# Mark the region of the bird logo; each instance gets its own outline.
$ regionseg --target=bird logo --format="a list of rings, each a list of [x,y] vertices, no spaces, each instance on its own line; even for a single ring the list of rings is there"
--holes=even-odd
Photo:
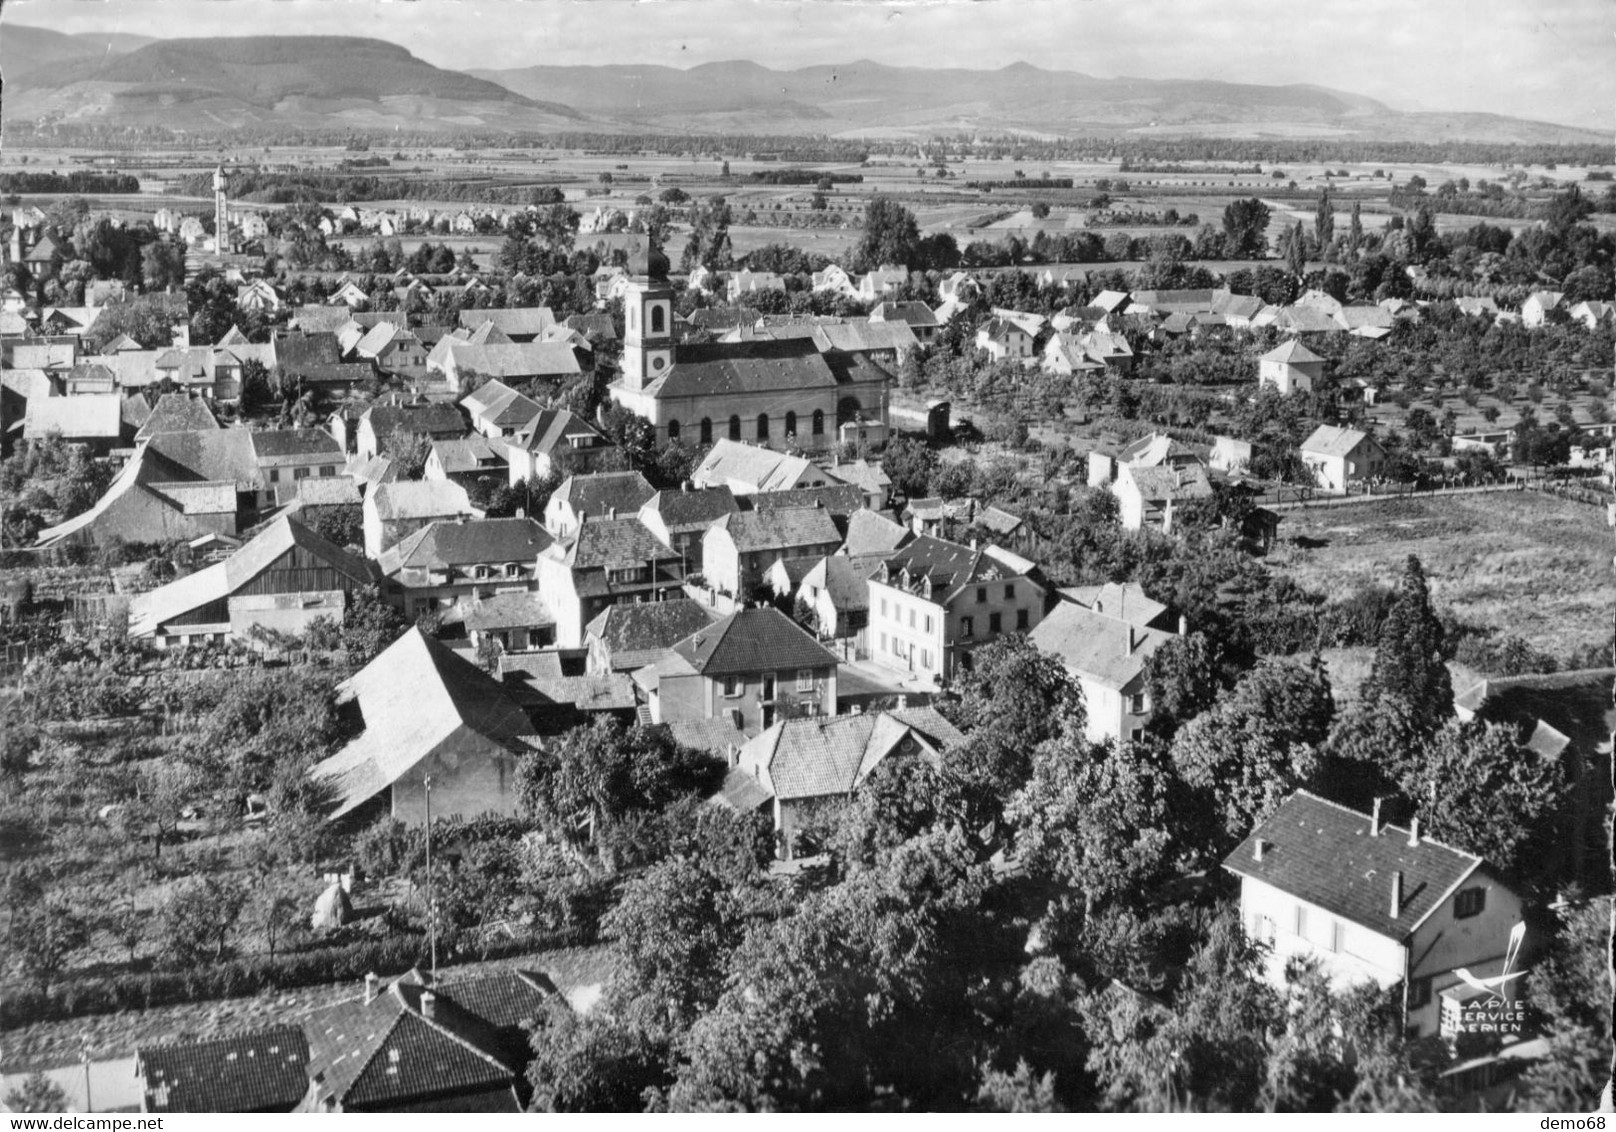
[[[1458,968],[1453,972],[1464,984],[1491,996],[1491,1002],[1500,1003],[1506,1001],[1504,991],[1512,981],[1523,975],[1526,971],[1513,969],[1526,933],[1526,924],[1520,921],[1511,929],[1502,971],[1499,975],[1483,978],[1475,976],[1466,968]]]

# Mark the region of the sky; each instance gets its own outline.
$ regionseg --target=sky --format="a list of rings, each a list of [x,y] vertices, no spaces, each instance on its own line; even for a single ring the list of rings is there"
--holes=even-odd
[[[53,27],[64,32],[113,31],[159,36],[277,34],[345,34],[389,38],[435,65],[458,69],[632,63],[681,66],[743,58],[776,68],[869,59],[893,65],[998,68],[1017,61],[1104,77],[1187,78],[1271,84],[1307,83],[1368,95],[1400,110],[1482,111],[1616,132],[1616,0],[1364,0],[1324,5],[1311,0],[569,0],[5,0],[0,21]]]

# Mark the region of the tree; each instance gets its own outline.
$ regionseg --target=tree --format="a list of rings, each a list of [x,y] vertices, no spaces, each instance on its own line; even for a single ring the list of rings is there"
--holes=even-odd
[[[1256,197],[1232,201],[1225,209],[1222,217],[1225,242],[1225,253],[1233,258],[1264,258],[1267,248],[1266,232],[1270,216],[1269,207]]]
[[[984,1069],[976,1100],[979,1111],[1007,1113],[1056,1113],[1068,1111],[1056,1100],[1054,1073],[1035,1075],[1025,1060],[1020,1060],[1013,1075],[989,1068]]]
[[[268,368],[256,358],[249,358],[243,362],[240,382],[240,404],[242,415],[250,417],[260,415],[273,404],[273,394],[270,386]]]
[[[211,875],[192,878],[181,885],[169,897],[162,912],[165,940],[171,953],[182,965],[210,961],[217,962],[225,957],[229,938],[241,916],[247,897],[246,890],[233,879]]]
[[[1355,253],[1360,249],[1363,243],[1364,235],[1361,213],[1361,202],[1355,199],[1351,209],[1347,242],[1349,250]]]
[[[20,1084],[13,1087],[5,1093],[4,1102],[8,1110],[15,1113],[61,1113],[67,1110],[68,1098],[64,1089],[40,1070],[35,1070],[26,1076]]]
[[[1329,190],[1327,187],[1321,192],[1314,219],[1314,236],[1320,255],[1324,254],[1334,239],[1334,212]]]
[[[1286,247],[1286,255],[1287,265],[1292,275],[1300,279],[1306,276],[1306,239],[1301,221],[1299,219],[1290,232]]]
[[[1144,672],[1147,694],[1151,707],[1151,729],[1170,738],[1176,729],[1212,706],[1222,688],[1222,649],[1218,640],[1199,631],[1183,637],[1174,637],[1164,643],[1146,660]]]
[[[423,477],[425,465],[431,453],[431,438],[426,434],[413,431],[400,422],[382,442],[382,454],[394,461],[399,480],[418,480]]]
[[[1445,631],[1431,604],[1429,587],[1421,561],[1414,555],[1408,556],[1393,604],[1381,629],[1371,672],[1362,690],[1362,699],[1391,698],[1405,702],[1416,725],[1426,734],[1434,733],[1453,712],[1452,678],[1446,664]]]
[[[532,1108],[540,1112],[631,1112],[643,1108],[648,1091],[665,1089],[671,1082],[666,1046],[630,1024],[598,1013],[581,1016],[570,1009],[544,1012],[534,1024],[531,1041],[533,1056],[527,1076],[534,1089]]]
[[[1553,826],[1560,813],[1566,787],[1560,763],[1543,758],[1520,745],[1515,728],[1482,722],[1450,720],[1425,748],[1402,782],[1403,795],[1415,802],[1424,827],[1432,837],[1482,857],[1507,874],[1525,879],[1546,879],[1556,842]]]
[[[352,592],[343,621],[342,642],[350,665],[362,667],[395,641],[408,629],[409,624],[398,610],[384,601],[378,586],[366,586]]]
[[[899,436],[891,440],[882,458],[882,467],[889,477],[896,492],[906,498],[924,498],[930,493],[932,479],[938,467],[937,453],[922,441],[914,438]]]
[[[854,251],[854,260],[871,269],[884,265],[920,267],[916,253],[920,238],[918,225],[913,214],[897,201],[878,197],[866,205],[862,236]]]
[[[71,958],[89,942],[88,924],[58,893],[49,897],[14,907],[9,918],[9,945],[18,968],[25,977],[37,983],[41,991],[46,991],[66,968]]]

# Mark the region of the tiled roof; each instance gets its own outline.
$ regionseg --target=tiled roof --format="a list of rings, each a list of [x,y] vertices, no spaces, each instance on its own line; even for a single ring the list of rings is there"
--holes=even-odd
[[[452,566],[516,563],[530,564],[553,540],[540,523],[528,518],[436,520],[383,553],[380,559],[382,571],[390,577],[406,569],[437,570]]]
[[[1062,602],[1049,612],[1030,633],[1030,641],[1042,650],[1055,656],[1073,673],[1116,690],[1125,689],[1140,676],[1148,659],[1160,646],[1173,638],[1174,634],[1151,628],[1071,603]]]
[[[386,438],[400,426],[411,432],[439,437],[462,435],[467,431],[464,419],[456,406],[443,403],[413,405],[375,404],[363,414],[362,419],[368,419],[378,439]]]
[[[278,1025],[207,1040],[139,1047],[136,1056],[136,1075],[142,1079],[143,1111],[153,1113],[290,1112],[308,1093],[309,1043],[302,1029],[294,1025]]]
[[[1184,466],[1127,467],[1119,481],[1131,480],[1145,501],[1158,501],[1209,498],[1213,492],[1205,470],[1200,464]]]
[[[646,387],[653,397],[719,397],[733,394],[794,392],[835,387],[837,381],[812,340],[766,340],[737,343],[681,344],[671,371]]]
[[[935,315],[924,303],[916,301],[882,302],[873,309],[870,316],[870,321],[900,321],[912,327],[934,328],[940,325]]]
[[[1153,433],[1127,444],[1117,455],[1118,463],[1138,466],[1154,466],[1170,462],[1200,461],[1194,450],[1164,434]]]
[[[727,675],[835,666],[837,658],[781,612],[770,607],[738,611],[697,632],[675,645],[673,651],[701,674],[711,677]]]
[[[687,532],[708,527],[724,516],[739,510],[736,498],[727,486],[716,486],[703,489],[659,492],[642,506],[642,513],[656,513],[670,534]]]
[[[559,451],[566,452],[575,440],[582,438],[586,441],[585,447],[606,445],[606,438],[585,420],[565,409],[541,409],[525,421],[507,443],[529,452],[550,454]]]
[[[356,700],[365,724],[363,733],[310,771],[311,777],[330,783],[337,803],[329,818],[337,819],[386,789],[455,734],[470,731],[497,747],[513,749],[516,737],[531,730],[528,718],[494,679],[444,645],[413,627],[341,686],[343,698]]]
[[[512,340],[519,338],[535,338],[557,324],[552,310],[546,306],[526,308],[486,309],[464,309],[459,314],[459,325],[468,329],[474,329],[485,324],[492,324]]]
[[[918,340],[907,321],[888,321],[884,322],[856,322],[820,324],[813,339],[821,351],[852,353],[876,351],[906,351],[918,346]]]
[[[571,508],[574,514],[586,514],[591,517],[604,517],[614,512],[619,516],[632,516],[657,493],[642,474],[636,471],[570,475],[556,490],[554,497]]]
[[[350,475],[310,477],[295,481],[295,498],[299,504],[309,506],[359,506],[362,502],[362,497],[357,483]]]
[[[739,552],[774,551],[821,545],[836,546],[841,537],[829,512],[818,507],[794,507],[735,513],[722,518],[714,526],[714,531],[726,531]]]
[[[446,474],[451,475],[503,468],[507,465],[507,458],[503,447],[480,434],[464,437],[432,440],[431,450]]]
[[[1083,607],[1130,624],[1142,626],[1150,624],[1167,612],[1167,606],[1148,597],[1139,584],[1109,582],[1104,584],[1064,588],[1060,591],[1063,596]]]
[[[109,392],[58,397],[32,398],[27,405],[23,436],[28,439],[43,438],[54,432],[67,439],[104,439],[115,440],[121,435],[123,425],[122,398],[118,393]]]
[[[453,361],[457,369],[497,378],[553,377],[580,373],[580,367],[572,349],[562,342],[537,342],[478,345],[446,337],[439,345]]]
[[[788,720],[777,723],[746,744],[739,753],[739,769],[759,768],[759,781],[780,800],[841,796],[852,793],[884,758],[901,752],[935,759],[944,747],[960,742],[964,736],[933,708],[917,709],[826,718]]]
[[[1544,724],[1582,749],[1585,759],[1608,747],[1616,730],[1616,705],[1612,695],[1616,669],[1602,668],[1483,680],[1467,688],[1454,698],[1461,716],[1476,716],[1486,721],[1536,729]]]
[[[602,312],[574,314],[564,320],[564,326],[577,331],[590,341],[614,341],[617,337],[615,327],[610,316]]]
[[[519,427],[528,423],[540,412],[541,406],[531,398],[499,382],[493,382],[460,401],[473,416],[501,429]]]
[[[1301,447],[1304,453],[1326,456],[1348,456],[1362,444],[1370,439],[1366,433],[1348,428],[1335,426],[1321,425],[1304,441]]]
[[[479,631],[555,625],[554,617],[540,601],[536,592],[517,592],[496,594],[462,603],[462,619],[466,629]]]
[[[979,582],[988,582],[1016,577],[1020,572],[1012,569],[1002,560],[984,551],[923,534],[904,545],[885,559],[884,565],[891,584],[898,585],[902,571],[907,570],[912,580],[917,583],[923,577],[930,579],[935,601],[944,602],[962,587]]]
[[[853,484],[833,484],[819,487],[789,489],[778,491],[761,492],[744,497],[744,508],[759,512],[786,509],[817,508],[836,518],[843,519],[864,508],[864,492]]]
[[[1304,791],[1296,791],[1223,862],[1225,868],[1241,876],[1257,880],[1351,922],[1396,940],[1404,940],[1482,863],[1480,858],[1423,837],[1411,847],[1408,829],[1384,824],[1377,836],[1371,836],[1371,817]],[[1390,913],[1393,878],[1397,872],[1403,875],[1401,908],[1395,917]],[[1262,861],[1255,860],[1256,841],[1263,841]]]
[[[894,551],[914,536],[910,529],[896,522],[879,512],[866,508],[855,512],[849,517],[847,534],[842,548],[849,556],[861,556]]]
[[[585,636],[599,640],[609,656],[612,669],[626,670],[648,662],[652,654],[668,648],[712,623],[717,614],[688,597],[665,601],[610,605],[585,626]]]
[[[663,725],[681,745],[720,755],[739,748],[748,740],[745,732],[735,726],[732,719],[726,715],[709,719],[689,719],[674,721]]]
[[[1290,339],[1267,353],[1259,360],[1292,364],[1303,364],[1324,361],[1321,357],[1309,350],[1296,339]]]
[[[571,569],[582,570],[634,566],[677,558],[674,552],[658,540],[641,522],[636,514],[631,513],[625,517],[589,521],[581,525],[568,541],[556,544],[550,553],[561,558]]]
[[[736,483],[752,487],[760,493],[794,488],[812,468],[811,462],[803,458],[720,437],[692,475],[697,484]]]
[[[277,365],[283,374],[297,374],[306,366],[336,365],[341,362],[341,353],[335,333],[327,330],[306,333],[277,335],[274,340]]]
[[[137,441],[162,432],[180,432],[216,430],[220,428],[219,423],[205,399],[191,396],[185,393],[168,393],[160,396],[150,415],[141,426],[135,437]]]
[[[318,428],[255,430],[251,432],[253,448],[258,459],[304,456],[329,456],[340,461],[344,456],[342,446],[330,433]]]
[[[802,587],[824,590],[829,593],[833,607],[842,613],[868,610],[868,577],[880,563],[870,559],[853,559],[841,553],[820,559],[801,579]]]
[[[195,480],[256,486],[261,482],[261,474],[253,450],[251,434],[245,429],[231,428],[197,431],[160,433],[151,437],[146,443],[147,452],[160,458],[161,471],[167,474],[153,475],[153,479]]]
[[[379,518],[386,520],[422,518],[433,519],[472,514],[474,510],[464,487],[451,481],[421,480],[417,481],[395,481],[378,483],[370,496],[370,503]]]

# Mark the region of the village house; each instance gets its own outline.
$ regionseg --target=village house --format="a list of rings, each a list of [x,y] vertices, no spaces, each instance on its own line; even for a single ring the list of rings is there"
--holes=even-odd
[[[1259,358],[1259,386],[1272,386],[1281,396],[1299,392],[1310,392],[1323,381],[1325,361],[1295,339],[1291,339]]]
[[[714,443],[706,456],[692,473],[692,484],[698,488],[726,487],[737,497],[792,489],[826,486],[837,482],[830,474],[807,459],[727,439],[720,439]]]
[[[360,459],[368,459],[382,453],[395,436],[424,437],[430,440],[458,438],[467,434],[468,430],[464,417],[454,405],[424,402],[416,404],[380,403],[369,406],[359,418],[354,448]],[[346,437],[334,430],[338,440],[345,443]]]
[[[1516,957],[1523,925],[1523,901],[1476,855],[1433,841],[1421,833],[1417,816],[1405,828],[1384,823],[1379,813],[1363,814],[1302,790],[1291,794],[1222,864],[1241,881],[1241,921],[1251,939],[1270,946],[1266,970],[1273,985],[1285,986],[1285,967],[1292,957],[1314,960],[1338,993],[1365,982],[1385,990],[1402,984],[1402,1020],[1410,1037],[1453,1037],[1464,1006],[1480,994],[1459,975],[1460,970],[1481,981],[1501,975]],[[1499,985],[1498,996],[1512,1001],[1520,989],[1508,980]]]
[[[372,363],[379,372],[406,380],[423,379],[427,373],[427,352],[418,337],[405,327],[384,321],[372,326],[351,349],[356,358]]]
[[[224,560],[153,590],[135,595],[130,602],[128,636],[149,639],[158,647],[185,646],[205,641],[248,640],[255,627],[294,636],[302,635],[319,617],[341,624],[350,593],[377,580],[372,567],[289,516],[277,519]]]
[[[742,746],[717,798],[727,807],[743,814],[766,808],[772,818],[779,856],[784,859],[811,855],[824,847],[805,843],[801,835],[828,809],[851,797],[880,763],[890,759],[923,759],[939,767],[943,749],[963,741],[962,733],[933,708],[914,708],[831,718],[787,719],[777,722]]]
[[[1528,328],[1537,328],[1549,321],[1550,316],[1565,309],[1564,292],[1540,290],[1530,294],[1522,304],[1520,315],[1522,324]]]
[[[934,341],[942,325],[930,308],[918,301],[901,302],[881,302],[870,312],[869,321],[873,323],[898,322],[907,325],[920,344],[927,345]]]
[[[538,522],[524,518],[459,518],[432,522],[381,553],[377,561],[386,583],[384,592],[388,601],[411,619],[444,609],[473,597],[530,590],[534,584],[536,559],[553,541]]]
[[[885,558],[869,579],[869,646],[872,661],[886,668],[917,675],[923,682],[935,684],[952,679],[972,648],[1007,634],[1032,631],[1044,616],[1046,588],[1032,577],[1033,565],[995,546],[979,548],[919,535]]]
[[[502,486],[508,483],[509,469],[504,447],[484,436],[475,435],[468,437],[433,441],[423,471],[423,479],[430,481],[452,480],[468,488],[478,485]]]
[[[1034,336],[1017,323],[1007,318],[994,317],[978,329],[974,342],[976,348],[983,351],[995,361],[1032,358],[1034,351]]]
[[[554,618],[535,592],[524,590],[495,593],[487,597],[475,592],[452,611],[449,617],[460,619],[475,652],[479,653],[491,643],[496,645],[501,655],[539,650],[553,646],[555,639]]]
[[[1210,500],[1214,494],[1204,466],[1197,462],[1192,464],[1147,466],[1124,463],[1119,465],[1116,479],[1109,488],[1118,501],[1120,525],[1126,530],[1156,529],[1164,533],[1172,533],[1180,507],[1197,501]]]
[[[517,814],[516,766],[520,755],[530,749],[519,737],[532,731],[529,719],[494,678],[415,626],[337,688],[339,703],[356,706],[364,730],[340,750],[311,769],[309,777],[329,790],[333,804],[326,820],[337,823],[353,815],[352,824],[387,815],[417,828],[425,823],[427,799],[425,780],[430,776],[433,819]]]
[[[652,722],[728,717],[742,732],[753,736],[783,718],[837,714],[837,657],[778,610],[764,607],[740,610],[699,629],[664,653],[660,659],[634,672],[634,683],[645,692]]]
[[[225,442],[216,446],[190,440],[200,433],[162,433],[141,445],[95,504],[86,511],[40,533],[36,544],[40,547],[186,541],[213,534],[232,535],[255,520],[260,479],[243,430],[214,430]],[[165,443],[172,438],[179,438],[173,447]]]
[[[24,440],[39,441],[54,436],[70,444],[84,447],[94,456],[104,456],[131,436],[134,430],[126,427],[123,417],[122,397],[113,391],[56,397],[36,396],[28,399],[22,434]]]
[[[541,411],[540,403],[497,380],[487,383],[461,399],[459,403],[467,412],[473,429],[485,437],[511,437]]]
[[[1083,690],[1088,738],[1096,742],[1140,739],[1154,709],[1145,682],[1145,667],[1150,657],[1175,634],[1150,625],[1161,616],[1162,606],[1144,599],[1128,604],[1125,593],[1095,595],[1087,605],[1074,601],[1060,601],[1031,632],[1030,642],[1059,660]]]
[[[295,494],[295,483],[312,477],[330,478],[345,470],[346,456],[339,442],[329,433],[319,428],[274,430],[252,430],[250,434],[253,455],[263,475],[268,492],[281,502]]]
[[[824,270],[812,273],[811,282],[812,291],[816,293],[829,293],[838,294],[851,298],[858,298],[858,285],[843,268],[835,264],[830,264]]]
[[[630,510],[625,517],[592,519],[577,526],[538,556],[536,588],[557,622],[557,644],[563,648],[582,648],[584,627],[609,606],[683,597],[683,566],[679,554],[660,542]]]
[[[583,372],[573,348],[562,342],[536,341],[524,343],[477,343],[445,335],[425,358],[425,369],[429,377],[446,392],[459,393],[473,376],[491,378],[507,383],[540,382],[556,385]]]
[[[377,560],[383,552],[431,523],[462,518],[481,518],[484,513],[472,507],[464,485],[447,479],[432,479],[417,481],[394,481],[375,484],[367,492],[361,509],[366,556]]]
[[[485,325],[490,325],[500,331],[504,340],[513,343],[530,343],[538,340],[557,325],[553,312],[549,307],[532,307],[528,308],[477,308],[461,310],[458,315],[458,326],[473,332]]]
[[[635,514],[657,493],[640,472],[631,471],[572,475],[562,482],[551,495],[545,510],[544,521],[547,529],[555,538],[566,538],[590,520],[611,520]]]
[[[308,1038],[301,1026],[285,1024],[201,1039],[142,1046],[135,1053],[135,1076],[141,1080],[141,1113],[242,1113],[297,1112],[306,1105],[310,1091]]]
[[[638,513],[640,520],[653,535],[680,555],[688,572],[702,560],[702,541],[707,531],[727,516],[739,510],[735,494],[726,486],[691,489],[687,482],[679,491],[659,491],[641,506]]]
[[[589,474],[597,472],[616,458],[618,450],[599,430],[567,409],[541,409],[506,439],[504,445],[511,487],[525,481],[538,482],[555,475]]]
[[[664,651],[717,620],[718,614],[707,606],[686,597],[662,601],[611,605],[585,626],[584,646],[587,651],[587,671],[591,673],[631,672],[661,658]]]
[[[882,265],[864,274],[858,281],[858,297],[865,301],[875,301],[907,285],[909,278],[909,272],[906,266]]]
[[[1345,494],[1355,487],[1361,487],[1381,474],[1386,465],[1386,454],[1379,442],[1364,432],[1345,427],[1321,425],[1301,444],[1302,462],[1313,471],[1319,489],[1332,494]]]
[[[727,281],[726,294],[728,301],[734,303],[746,295],[761,291],[771,290],[784,292],[786,288],[784,280],[779,274],[772,272],[757,272],[743,269],[732,274]]]
[[[880,560],[875,558],[854,558],[838,553],[821,558],[805,571],[795,591],[793,606],[811,613],[813,628],[822,639],[851,642],[856,653],[867,656],[868,649],[865,632],[868,626],[869,596],[869,578],[879,568]]]
[[[788,557],[818,558],[834,552],[843,539],[827,510],[816,507],[796,507],[726,514],[707,531],[702,541],[702,571],[704,584],[717,592],[744,600],[748,598],[777,560]]]

